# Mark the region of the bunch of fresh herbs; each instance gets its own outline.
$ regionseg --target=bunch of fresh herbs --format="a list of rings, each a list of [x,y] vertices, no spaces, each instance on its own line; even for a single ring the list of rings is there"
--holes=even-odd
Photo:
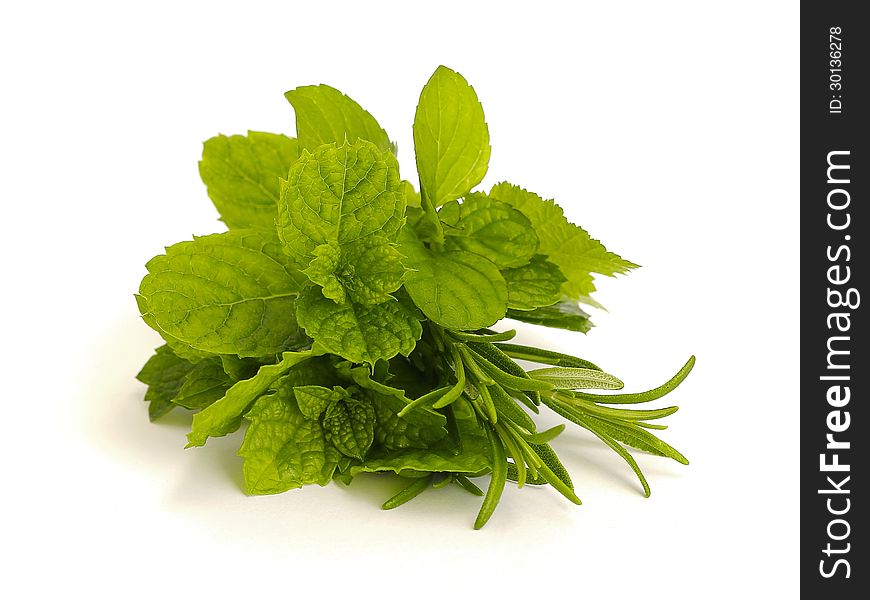
[[[500,182],[487,192],[474,189],[486,174],[490,157],[489,130],[476,93],[459,73],[440,66],[422,90],[413,126],[419,189],[400,175],[395,145],[374,118],[357,103],[329,85],[300,87],[285,94],[296,113],[297,138],[262,132],[214,137],[205,143],[199,172],[228,231],[175,244],[150,261],[136,298],[143,320],[166,340],[140,371],[152,420],[179,406],[194,412],[188,446],[202,446],[210,437],[229,435],[246,425],[240,450],[247,493],[270,494],[335,479],[347,483],[359,473],[389,471],[409,479],[407,488],[383,504],[392,509],[426,490],[455,483],[473,494],[484,495],[471,479],[491,475],[475,528],[483,527],[494,511],[506,482],[549,485],[579,505],[570,477],[550,444],[565,426],[539,431],[532,416],[542,405],[597,436],[630,464],[648,496],[648,484],[626,446],[687,463],[686,459],[652,432],[666,427],[652,422],[672,414],[678,407],[640,410],[619,407],[656,400],[674,389],[692,369],[693,358],[665,385],[640,394],[600,394],[588,390],[620,390],[622,382],[585,359],[512,342],[515,332],[491,329],[503,318],[586,333],[591,325],[579,302],[592,304],[593,273],[611,276],[635,267],[567,220],[559,206],[515,185]],[[518,361],[543,365],[527,371]]]

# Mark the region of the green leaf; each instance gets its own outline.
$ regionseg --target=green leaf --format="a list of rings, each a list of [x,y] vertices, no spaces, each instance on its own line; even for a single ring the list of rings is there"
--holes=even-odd
[[[171,411],[174,406],[173,400],[181,389],[189,373],[194,369],[195,365],[177,356],[168,346],[164,345],[155,350],[155,354],[151,356],[135,378],[149,386],[144,398],[149,404],[149,418],[153,421]]]
[[[402,505],[413,499],[431,486],[434,478],[431,475],[415,479],[412,483],[382,504],[382,509],[386,510],[390,510]]]
[[[603,396],[580,392],[574,392],[576,397],[600,403],[609,404],[625,404],[644,403],[658,399],[666,395],[678,387],[686,378],[693,368],[695,363],[695,357],[691,356],[681,369],[668,381],[664,384],[654,389],[639,393],[634,393]]]
[[[223,370],[231,380],[236,381],[252,377],[263,364],[269,364],[275,362],[274,357],[242,358],[235,355],[222,354],[220,357],[220,362]]]
[[[288,180],[283,182],[279,207],[278,232],[286,251],[314,282],[324,287],[324,295],[343,303],[346,289],[357,302],[374,303],[386,301],[391,293],[400,287],[404,268],[394,243],[405,220],[405,188],[399,177],[395,157],[388,152],[381,152],[370,142],[359,140],[352,144],[320,146],[312,155],[306,151],[289,172]]]
[[[416,159],[423,198],[436,207],[462,197],[481,181],[486,173],[490,156],[489,134],[482,107],[474,90],[461,75],[444,66],[439,66],[422,91],[416,112],[413,129]]]
[[[405,276],[405,288],[415,303],[431,321],[448,328],[472,330],[490,326],[505,316],[507,302],[507,288],[503,278],[495,265],[487,259],[473,253],[461,251],[445,252],[433,252],[425,248],[415,237],[409,227],[403,231],[400,250],[407,258],[406,265],[411,269]]]
[[[290,387],[283,387],[274,393],[260,398],[246,416],[251,421],[238,454],[244,458],[243,470],[246,492],[250,494],[272,494],[282,492],[308,484],[326,485],[331,480],[341,455],[326,439],[319,421],[306,419],[294,402]]]
[[[391,471],[397,473],[430,472],[481,473],[490,467],[486,453],[481,454],[476,450],[468,450],[457,453],[449,448],[433,447],[422,449],[410,449],[388,452],[371,453],[362,465],[351,467],[352,473]]]
[[[562,329],[584,333],[588,332],[593,326],[587,313],[581,309],[576,301],[564,300],[550,306],[541,307],[531,310],[520,310],[509,308],[506,315],[508,318],[531,324]]]
[[[362,460],[370,448],[374,438],[375,412],[371,403],[367,401],[360,401],[347,398],[332,404],[326,411],[323,422],[327,438],[341,453],[349,457]]]
[[[394,395],[388,395],[375,393],[371,395],[377,423],[375,430],[375,438],[380,446],[390,449],[417,448],[425,449],[446,436],[446,418],[441,414],[427,407],[421,407],[401,417],[397,414],[406,406],[406,401]]]
[[[224,221],[230,229],[247,228],[273,228],[277,214],[277,202],[279,195],[279,179],[286,176],[292,163],[299,157],[300,149],[296,139],[277,134],[249,131],[247,136],[236,135],[230,136],[218,135],[205,142],[199,168],[200,175],[207,188],[210,197]]]
[[[596,389],[617,390],[624,387],[623,382],[614,376],[599,370],[574,367],[551,367],[527,371],[528,376],[534,379],[551,383],[557,388],[570,390],[579,389]]]
[[[328,406],[340,400],[343,396],[335,390],[320,386],[297,386],[293,388],[294,394],[299,408],[305,417],[309,419],[319,419]]]
[[[138,300],[144,321],[161,332],[200,351],[245,356],[262,356],[279,353],[298,344],[304,338],[293,317],[296,297],[300,290],[304,276],[293,268],[277,241],[269,234],[252,230],[234,230],[228,232],[200,237],[168,247],[165,255],[159,255],[147,263],[149,274],[142,280]]]
[[[508,183],[499,183],[490,190],[490,196],[513,206],[530,219],[539,238],[540,244],[538,251],[559,267],[567,280],[562,286],[563,294],[575,301],[595,291],[591,272],[610,276],[625,273],[638,266],[609,251],[597,240],[591,238],[585,230],[567,221],[561,208],[552,200],[544,200],[535,194]]]
[[[601,370],[598,366],[584,359],[574,356],[548,350],[528,346],[506,343],[493,344],[501,351],[511,358],[544,364],[548,364],[556,366],[563,366],[585,368]]]
[[[507,479],[507,463],[504,446],[498,435],[493,431],[487,428],[487,434],[490,440],[492,456],[491,462],[492,466],[492,473],[490,482],[482,505],[474,524],[474,529],[479,529],[483,527],[492,515],[500,500]]]
[[[536,255],[526,264],[519,267],[503,270],[502,274],[507,284],[508,298],[508,305],[509,309],[532,310],[541,307],[548,307],[559,302],[561,298],[561,287],[567,280],[556,265],[550,262],[540,255]]]
[[[370,142],[359,140],[339,146],[332,144],[320,147],[312,153],[305,152],[290,170],[287,181],[282,182],[279,206],[278,232],[286,250],[303,267],[309,263],[316,247],[332,241],[342,245],[358,241],[372,235],[378,235],[389,240],[394,239],[404,222],[405,198],[396,160],[389,152],[381,152]]]
[[[555,452],[550,445],[546,443],[541,444],[533,443],[528,444],[542,461],[559,480],[568,488],[572,490],[574,489],[569,473],[559,459]]]
[[[173,399],[174,403],[188,409],[195,410],[203,409],[223,397],[231,386],[233,382],[224,370],[221,361],[214,359],[198,362],[189,373],[184,383],[178,393]]]
[[[421,208],[421,197],[419,191],[418,193],[410,181],[403,180],[402,183],[407,208]]]
[[[656,436],[630,423],[621,423],[588,415],[584,417],[588,423],[592,424],[600,431],[629,446],[660,456],[670,458],[686,466],[690,462],[677,450]]]
[[[488,259],[500,268],[518,267],[527,263],[537,251],[539,242],[531,223],[521,212],[513,208],[508,204],[491,199],[481,194],[471,194],[460,204],[454,201],[444,206],[439,213],[446,226],[444,231],[447,235],[446,250],[458,249],[476,253]]]
[[[499,416],[509,419],[516,424],[524,428],[531,433],[536,433],[536,426],[534,422],[522,408],[517,404],[515,400],[508,395],[500,385],[494,385],[489,388],[490,394]]]
[[[310,350],[305,352],[285,352],[278,364],[262,366],[254,377],[235,383],[227,392],[225,396],[193,416],[192,431],[187,435],[189,443],[187,447],[204,445],[209,437],[219,437],[236,430],[239,426],[241,417],[249,405],[268,389],[278,379],[296,365],[312,357]]]
[[[422,328],[414,312],[401,302],[395,300],[373,305],[367,305],[350,302],[338,304],[323,296],[319,289],[313,287],[306,290],[299,299],[296,313],[300,324],[320,349],[338,355],[352,362],[373,364],[380,359],[389,359],[398,354],[407,356],[414,348],[416,341],[422,335]]]
[[[395,245],[380,236],[371,236],[363,240],[345,245],[343,249],[333,242],[319,246],[314,251],[314,258],[305,272],[314,283],[323,286],[323,295],[339,303],[343,303],[349,294],[354,301],[365,304],[376,304],[394,299],[391,294],[401,286],[405,271],[402,261],[402,257]]]
[[[458,446],[451,438],[447,437],[442,425],[439,432],[440,438],[426,440],[421,446],[416,447],[385,444],[379,439],[380,448],[373,448],[362,465],[352,467],[352,473],[387,471],[391,471],[401,474],[408,474],[432,472],[446,472],[480,474],[490,468],[489,455],[489,446],[485,433],[477,423],[473,415],[469,413],[466,417],[456,418]],[[381,412],[378,412],[378,422],[376,429],[376,438],[385,425]],[[399,420],[406,423],[423,411],[418,410]],[[394,431],[389,441],[396,442],[400,436]],[[407,429],[403,435],[407,437],[411,432]],[[374,404],[377,412],[378,404]]]
[[[367,140],[383,151],[394,150],[387,134],[379,125],[374,117],[353,100],[333,87],[322,85],[305,86],[286,92],[285,96],[295,110],[297,136],[303,148],[309,151],[313,151],[323,144],[333,143],[342,144],[346,140],[352,143],[359,139]]]

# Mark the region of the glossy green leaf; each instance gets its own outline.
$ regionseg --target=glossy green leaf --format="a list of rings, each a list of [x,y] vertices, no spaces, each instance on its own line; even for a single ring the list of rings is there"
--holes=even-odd
[[[417,167],[424,199],[429,199],[435,207],[463,196],[481,181],[486,173],[490,155],[489,134],[482,107],[474,90],[461,75],[441,65],[434,73],[422,91],[416,111],[413,130]]]
[[[234,230],[223,233],[200,237],[168,247],[165,255],[156,256],[146,265],[149,272],[142,281],[137,299],[144,319],[159,330],[199,351],[246,356],[262,356],[279,353],[298,344],[303,334],[294,320],[295,304],[304,276],[296,270],[282,252],[276,239],[269,234],[252,230]]]
[[[403,233],[400,250],[407,258],[406,263],[410,270],[405,277],[405,288],[415,303],[431,321],[445,327],[462,330],[488,327],[504,317],[507,304],[507,287],[496,266],[488,260],[476,254],[464,251],[434,252],[427,250],[410,232]]]

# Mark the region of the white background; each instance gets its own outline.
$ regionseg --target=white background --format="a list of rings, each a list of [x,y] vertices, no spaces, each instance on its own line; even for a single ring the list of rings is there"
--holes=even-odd
[[[90,598],[273,597],[450,597],[630,597],[644,590],[647,598],[797,597],[798,536],[798,5],[786,2],[678,3],[475,3],[468,2],[259,4],[187,3],[30,3],[0,8],[0,199],[2,203],[2,358],[3,370],[2,597],[31,598],[86,593]],[[595,312],[597,327],[588,336],[524,328],[523,338],[591,358],[638,391],[662,383],[694,352],[698,367],[669,399],[681,406],[663,436],[691,459],[690,467],[638,453],[653,490],[645,500],[628,466],[585,433],[570,429],[556,444],[585,504],[576,508],[548,489],[507,489],[500,507],[484,531],[470,529],[480,501],[454,488],[426,494],[396,511],[379,511],[379,503],[399,489],[396,480],[362,477],[349,488],[333,485],[252,499],[240,492],[239,437],[211,440],[206,448],[183,451],[187,423],[178,415],[150,425],[136,373],[160,339],[139,320],[133,298],[147,260],[175,241],[221,229],[196,171],[202,141],[213,135],[259,130],[293,133],[293,114],[282,93],[299,85],[324,82],[338,87],[371,111],[399,145],[404,177],[414,178],[411,122],[420,88],[439,63],[460,71],[476,88],[490,124],[493,152],[485,187],[505,178],[558,201],[572,219],[643,269],[601,284],[597,297],[611,313]]]

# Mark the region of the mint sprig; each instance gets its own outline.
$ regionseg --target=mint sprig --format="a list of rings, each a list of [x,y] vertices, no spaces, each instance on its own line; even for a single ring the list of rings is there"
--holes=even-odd
[[[653,434],[676,408],[627,408],[621,405],[653,402],[678,387],[693,367],[694,357],[666,384],[643,393],[616,393],[624,383],[586,359],[514,342],[515,330],[492,329],[503,318],[574,331],[588,332],[592,322],[579,303],[595,306],[593,273],[614,276],[638,266],[611,252],[579,226],[569,222],[558,205],[520,187],[502,182],[486,192],[475,189],[487,173],[491,151],[488,127],[476,92],[459,73],[439,66],[421,92],[413,127],[419,190],[401,176],[393,142],[374,117],[348,96],[326,85],[300,87],[285,94],[296,112],[297,138],[261,132],[211,138],[205,144],[199,172],[228,231],[181,242],[149,261],[136,298],[143,320],[166,340],[137,376],[150,387],[145,396],[153,420],[178,407],[195,411],[187,446],[202,446],[211,437],[229,435],[247,424],[240,450],[247,493],[269,494],[334,480],[349,483],[360,473],[391,472],[410,479],[407,487],[382,505],[395,509],[427,490],[455,485],[484,499],[474,527],[482,527],[494,513],[507,482],[551,486],[571,502],[580,503],[571,478],[552,445],[566,425],[539,431],[533,415],[548,409],[596,436],[629,463],[648,497],[650,487],[628,447],[687,464],[683,455]],[[490,475],[485,494],[471,479]]]

